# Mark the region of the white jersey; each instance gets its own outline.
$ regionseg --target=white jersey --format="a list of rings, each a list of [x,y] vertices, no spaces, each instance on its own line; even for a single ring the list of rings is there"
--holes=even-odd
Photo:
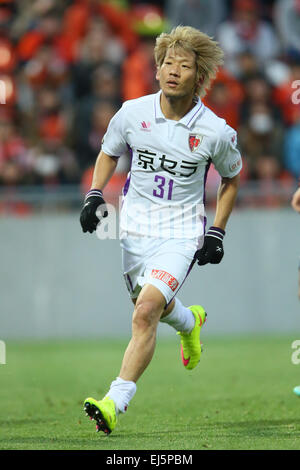
[[[135,236],[142,236],[168,238],[200,238],[204,233],[205,213],[204,209],[205,197],[205,181],[211,161],[221,176],[231,178],[238,174],[242,167],[241,156],[236,146],[237,142],[236,133],[224,120],[218,117],[198,99],[194,107],[179,121],[165,119],[160,106],[161,92],[125,102],[121,108],[111,120],[102,143],[102,149],[107,155],[117,157],[127,153],[131,159],[131,168],[124,187],[120,223],[120,237]]]

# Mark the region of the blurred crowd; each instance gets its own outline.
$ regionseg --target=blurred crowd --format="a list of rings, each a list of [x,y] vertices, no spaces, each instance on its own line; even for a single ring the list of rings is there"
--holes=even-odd
[[[225,63],[203,102],[238,131],[239,144],[244,160],[242,181],[255,180],[263,184],[293,184],[300,174],[300,0],[169,0],[146,3],[137,1],[113,0],[0,0],[0,187],[39,185],[79,184],[88,189],[94,164],[108,123],[123,101],[156,92],[159,88],[154,76],[153,46],[157,35],[179,24],[194,26],[217,39],[225,52]],[[110,184],[121,185],[130,163],[124,158],[120,160],[115,176]]]

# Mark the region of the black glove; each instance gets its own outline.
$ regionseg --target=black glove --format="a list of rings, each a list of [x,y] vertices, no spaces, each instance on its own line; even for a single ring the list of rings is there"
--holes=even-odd
[[[101,219],[107,217],[108,214],[105,202],[102,196],[103,196],[102,191],[94,189],[91,189],[86,195],[83,208],[82,209],[80,217],[80,221],[82,228],[83,232],[87,232],[87,231],[91,233],[96,230],[97,226]],[[96,215],[96,211],[100,205],[101,218],[99,219]]]
[[[196,252],[195,257],[198,261],[198,265],[204,265],[208,263],[215,264],[220,263],[222,259],[224,254],[223,245],[223,238],[225,234],[225,231],[217,227],[211,226],[206,234],[204,239],[204,243],[202,248]]]

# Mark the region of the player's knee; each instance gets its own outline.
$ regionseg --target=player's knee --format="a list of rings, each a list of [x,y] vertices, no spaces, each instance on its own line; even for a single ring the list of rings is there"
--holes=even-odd
[[[157,310],[157,306],[151,301],[137,301],[134,312],[132,321],[134,326],[139,329],[142,330],[148,329],[156,326],[158,322],[159,316]]]

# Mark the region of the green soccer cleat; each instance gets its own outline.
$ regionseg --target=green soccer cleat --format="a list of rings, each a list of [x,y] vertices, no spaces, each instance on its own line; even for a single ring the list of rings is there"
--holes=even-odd
[[[201,328],[206,321],[207,315],[203,307],[199,305],[195,305],[188,307],[192,312],[195,318],[195,325],[190,333],[179,332],[177,333],[181,338],[181,356],[183,364],[186,369],[190,370],[194,369],[200,360],[202,349],[202,345],[200,342],[200,332]]]
[[[91,419],[96,421],[96,432],[103,431],[107,436],[111,433],[115,427],[117,422],[117,416],[114,403],[112,399],[106,396],[103,400],[98,401],[92,398],[87,398],[84,402],[84,410],[87,416]]]

